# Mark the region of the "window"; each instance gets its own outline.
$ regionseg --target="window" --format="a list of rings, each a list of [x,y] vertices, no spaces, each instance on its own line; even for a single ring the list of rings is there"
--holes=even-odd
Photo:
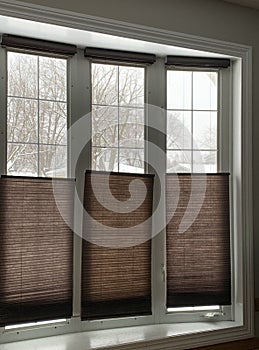
[[[67,173],[67,59],[21,53],[8,51],[7,55],[8,73],[8,104],[7,127],[7,174],[14,175],[20,175],[50,177],[66,177]]]
[[[66,154],[58,150],[66,150],[67,144],[65,129],[67,121],[71,117],[67,112],[67,99],[61,92],[66,87],[67,73],[67,59],[36,54],[33,50],[29,53],[24,53],[8,51],[8,108],[7,123],[8,128],[6,138],[8,147],[7,170],[9,175],[58,176],[66,176],[66,164]],[[85,169],[90,165],[93,170],[144,173],[144,162],[150,159],[146,147],[145,123],[147,111],[144,103],[149,102],[147,96],[155,90],[155,82],[150,84],[150,68],[121,61],[117,64],[108,60],[103,63],[83,57],[83,52],[79,49],[79,55],[69,61],[68,67],[73,79],[79,81],[79,86],[93,87],[85,92],[86,100],[90,102],[87,108],[92,109],[92,143],[89,154],[89,164],[84,163],[80,168]],[[220,115],[221,109],[219,92],[222,87],[219,82],[220,70],[207,69],[171,69],[162,64],[160,58],[159,64],[154,63],[154,68],[159,76],[167,76],[167,90],[162,90],[161,99],[165,101],[167,96],[167,111],[162,120],[164,124],[163,136],[167,135],[167,141],[164,145],[164,162],[167,158],[167,172],[210,172],[215,174],[218,170],[222,152]],[[160,263],[160,256],[152,261],[158,265],[152,270],[153,286],[157,280],[158,298],[163,302],[154,306],[152,315],[145,313],[141,316],[129,313],[130,317],[114,317],[99,319],[95,318],[78,323],[81,319],[78,310],[74,311],[70,329],[84,330],[116,327],[126,325],[140,325],[166,322],[199,321],[201,315],[205,317],[213,305],[209,304],[208,309],[191,307],[192,311],[184,318],[180,315],[171,318],[165,307],[165,265]],[[78,279],[81,260],[81,246],[75,238],[74,260],[79,261],[79,265],[74,266],[74,295],[73,306],[80,303]],[[11,71],[17,72],[16,64],[23,61],[26,63],[20,73],[18,84],[24,84],[23,89],[14,87],[11,83]],[[49,158],[49,162],[44,160],[45,149],[54,148],[59,156]],[[57,78],[48,67],[52,64],[63,72],[62,78]],[[230,320],[229,314],[217,313],[217,320]],[[165,254],[164,235],[158,246],[161,254]],[[87,79],[83,69],[91,65],[91,72]],[[78,64],[82,77],[70,68]],[[11,159],[12,150],[18,149]],[[71,103],[75,103],[75,93],[71,94],[74,99]],[[162,136],[152,134],[154,139]],[[13,79],[17,79],[18,74],[13,74]],[[223,311],[217,304],[215,309]],[[61,116],[62,123],[58,124]],[[90,277],[95,278],[94,272]],[[20,108],[19,103],[25,106]],[[56,139],[50,138],[57,135]]]
[[[162,65],[158,62],[152,65],[157,74],[161,76],[166,73],[167,77],[166,91],[167,99],[167,129],[161,130],[167,137],[167,145],[159,156],[167,159],[167,172],[196,173],[218,173],[218,150],[223,147],[218,143],[219,133],[219,76],[224,73],[219,70],[202,68],[189,70],[185,67],[176,69]],[[144,76],[145,68],[123,66],[105,63],[92,63],[92,167],[96,170],[131,172],[135,168],[126,167],[121,156],[125,146],[124,139],[129,140],[129,145],[141,140],[143,153],[147,154],[147,160],[149,164],[151,149],[144,150],[144,97],[145,93]],[[193,300],[198,300],[197,295],[194,299],[190,298],[186,305],[169,300],[168,309],[164,310],[166,299],[164,295],[159,306],[162,318],[168,316],[173,305],[179,305],[183,308],[192,306],[192,317],[187,315],[186,319],[197,320],[212,308],[217,314],[218,319],[231,319],[230,313],[222,310],[223,304],[231,304],[229,232],[226,228],[229,224],[228,217],[228,210],[226,210],[226,219],[217,240],[223,240],[225,244],[219,245],[217,256],[223,251],[222,257],[224,261],[223,266],[218,258],[213,260],[215,264],[219,265],[218,279],[211,279],[209,287],[204,280],[204,288],[217,288],[224,296],[213,303],[213,297],[206,295],[208,311],[200,298],[197,306]],[[217,191],[222,194],[221,200],[228,191],[228,176],[223,176],[223,181],[219,175]],[[131,125],[127,129],[122,121],[128,122],[128,117],[124,119],[124,109],[129,113],[140,109],[141,119],[130,119]],[[152,106],[148,111],[148,117],[154,127],[156,121],[151,119],[163,118],[163,113],[159,114]],[[207,182],[208,191],[212,194],[210,187],[217,183],[216,177],[205,179],[196,178],[197,182]],[[213,248],[208,248],[217,239],[210,236],[209,243],[204,242],[204,251],[209,255],[214,253]],[[153,127],[151,131],[155,146],[159,138],[157,130]],[[207,224],[208,219],[205,214],[200,223],[196,222],[196,228]],[[155,248],[163,252],[165,247],[162,243]],[[211,269],[211,265],[207,264],[207,269],[201,272],[202,276],[206,275],[206,271]],[[168,259],[166,253],[162,258],[165,267]],[[150,69],[146,69],[147,80],[150,81]],[[170,276],[175,276],[174,268],[170,267]],[[177,316],[172,315],[170,321],[177,322]],[[184,249],[179,259],[183,259],[186,253]],[[141,126],[140,133],[131,133]],[[195,254],[190,258],[194,266]],[[221,283],[225,283],[228,288],[221,288]],[[185,177],[188,186],[192,180]],[[222,305],[215,304],[219,300],[223,300]],[[225,200],[225,208],[228,208],[228,200]],[[164,284],[155,288],[166,288]],[[195,228],[194,232],[194,239],[189,241],[195,242]],[[188,310],[179,308],[179,312]],[[212,234],[206,231],[205,236]],[[195,252],[200,249],[196,245]],[[155,87],[149,85],[149,90]],[[83,264],[87,266],[86,259]],[[125,129],[125,134],[120,132]],[[202,305],[201,309],[195,308]],[[222,215],[219,209],[219,217]],[[177,244],[183,244],[181,240]],[[200,290],[197,294],[203,294]],[[83,284],[87,284],[86,279]],[[192,285],[196,284],[192,280]],[[187,287],[191,290],[191,285]]]
[[[67,76],[67,59],[50,57],[8,51],[8,171],[11,175],[56,176],[65,176],[66,172]],[[92,135],[91,140],[91,169],[99,171],[114,171],[124,173],[145,173],[145,161],[149,162],[150,150],[145,150],[145,114],[152,114],[151,118],[157,119],[158,115],[146,110],[145,103],[147,93],[145,81],[150,72],[145,64],[141,66],[124,62],[117,63],[112,60],[104,63],[84,57],[85,64],[90,62],[91,104]],[[218,156],[218,119],[219,103],[218,90],[219,70],[197,70],[177,69],[151,62],[158,74],[167,76],[166,92],[167,98],[167,113],[159,117],[166,118],[167,127],[162,131],[167,138],[167,144],[160,155],[167,163],[167,172],[196,173],[217,172]],[[103,318],[115,322],[117,315],[140,316],[128,301],[119,299],[124,294],[115,288],[113,295],[115,305],[120,305],[120,312],[115,310],[113,304],[100,308],[98,299],[107,304],[106,295],[103,291],[98,295],[93,289],[100,283],[103,289],[107,288],[107,281],[111,280],[110,272],[122,268],[122,256],[136,255],[138,248],[145,256],[145,265],[151,270],[150,252],[151,247],[150,242],[142,248],[141,244],[136,246],[136,253],[126,246],[120,253],[116,247],[95,248],[95,242],[83,243],[82,286],[86,301],[82,303],[82,320],[92,319],[93,323]],[[96,285],[95,274],[86,275],[91,269],[87,264],[93,265],[97,256],[103,257],[103,269]],[[124,214],[124,219],[114,213],[107,228],[101,236],[109,233],[110,228],[116,227],[114,220],[123,227],[129,214]],[[151,306],[148,301],[143,310],[143,322],[147,322],[151,318],[157,316],[147,311]],[[193,305],[189,302],[181,307],[194,307],[193,316],[198,317],[207,310],[195,313],[195,306],[203,305],[199,299],[198,305]],[[97,215],[102,209],[95,210],[88,202],[89,195],[84,200],[87,207]],[[149,301],[151,293],[149,279],[144,289]],[[126,266],[122,275],[124,290],[127,286]],[[94,229],[91,222],[87,235],[93,230],[97,235],[98,228]],[[152,129],[155,145],[157,141],[156,129]],[[105,190],[100,183],[98,190],[102,191],[101,199]],[[168,307],[176,305],[171,297]],[[159,310],[165,317],[168,310]],[[105,268],[112,260],[112,264],[106,272]],[[166,253],[162,258],[166,267]],[[163,243],[158,249],[165,251]],[[104,209],[104,219],[109,214]],[[170,265],[172,277],[175,272]],[[88,173],[88,188],[91,182]],[[167,304],[165,295],[162,304]],[[88,285],[88,279],[92,281],[92,286]],[[166,279],[164,285],[158,288],[166,288]],[[104,182],[108,176],[102,176]],[[136,278],[134,270],[131,274]],[[145,269],[144,275],[149,276]],[[214,304],[208,303],[209,308]],[[175,235],[174,227],[171,231]],[[141,208],[142,217],[144,212]]]
[[[67,59],[62,56],[39,54],[39,48],[29,50],[15,51],[7,50],[6,54],[7,64],[7,116],[6,120],[7,128],[6,139],[7,143],[6,166],[6,172],[9,176],[1,177],[1,205],[3,205],[1,221],[1,244],[4,248],[1,260],[2,269],[1,278],[1,325],[7,328],[18,323],[22,324],[43,322],[48,320],[68,318],[72,317],[72,293],[73,285],[72,281],[73,259],[73,233],[71,229],[73,214],[73,195],[74,181],[63,180],[67,175]],[[62,216],[56,205],[56,198],[53,189],[53,182],[48,178],[55,178],[56,189],[62,191],[63,201],[61,205],[67,208],[67,214]],[[10,223],[7,229],[3,217]],[[22,41],[19,37],[18,43]]]
[[[219,68],[206,68],[199,65],[195,68],[189,68],[189,62],[195,66],[196,62],[184,57],[185,65],[181,62],[180,67],[172,65],[167,68],[167,163],[167,195],[171,198],[178,195],[174,189],[175,181],[169,174],[177,172],[184,176],[179,176],[179,201],[176,208],[177,218],[183,217],[180,224],[188,228],[178,236],[177,229],[178,221],[173,219],[168,223],[166,236],[167,246],[167,311],[172,313],[171,320],[176,320],[180,316],[182,320],[189,319],[188,312],[193,311],[193,320],[197,320],[194,316],[203,317],[207,314],[203,305],[207,305],[207,313],[211,307],[217,317],[231,319],[231,286],[230,269],[231,263],[230,252],[229,211],[224,209],[225,222],[217,222],[217,228],[212,229],[213,225],[208,223],[211,215],[204,215],[202,206],[199,207],[199,213],[196,220],[192,220],[191,197],[192,185],[200,197],[204,196],[204,203],[206,203],[207,192],[214,185],[223,200],[217,209],[216,198],[206,204],[214,212],[215,220],[217,210],[229,207],[228,192],[232,193],[230,172],[231,167],[228,156],[229,140],[225,140],[222,136],[223,124],[225,129],[224,133],[228,133],[229,114],[224,114],[223,111],[228,103],[228,81],[224,78],[225,85],[220,83],[229,70],[227,66]],[[195,302],[195,291],[200,288],[199,295],[205,294],[200,300]],[[211,289],[215,291],[212,298],[209,302],[208,294]],[[225,297],[216,299],[216,290]],[[207,254],[211,257],[207,264],[205,258]],[[222,103],[221,95],[225,95],[223,109]],[[204,234],[208,239],[201,239],[200,234]],[[171,56],[171,61],[175,62],[178,59]],[[220,277],[216,283],[217,269]],[[210,192],[209,198],[213,198],[213,192]],[[218,304],[215,300],[225,300]],[[197,226],[204,227],[200,232]],[[200,238],[203,244],[197,244]],[[181,209],[186,214],[180,215]],[[178,271],[172,266],[177,265]],[[210,227],[207,233],[205,227]],[[201,254],[201,260],[196,259]],[[190,245],[193,249],[188,252]],[[174,292],[174,299],[170,297]],[[192,238],[192,229],[195,234]],[[167,210],[170,205],[168,201]],[[213,274],[209,272],[214,269]]]
[[[145,68],[139,67],[92,63],[92,164],[92,168],[96,170],[116,171],[125,172],[144,172],[144,106]]]

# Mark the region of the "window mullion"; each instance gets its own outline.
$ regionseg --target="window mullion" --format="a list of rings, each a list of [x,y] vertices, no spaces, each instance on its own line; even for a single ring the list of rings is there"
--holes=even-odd
[[[37,129],[38,127],[37,134],[37,166],[38,176],[40,176],[40,100],[39,102],[40,94],[40,58],[38,55],[37,60]]]
[[[232,136],[229,131],[231,130],[231,125],[229,125],[230,121],[229,116],[231,112],[230,109],[231,104],[230,101],[230,68],[228,69],[220,70],[218,80],[218,131],[219,129],[218,138],[218,143],[217,147],[218,151],[218,170],[227,172],[231,170],[229,166],[231,162],[229,155],[231,154],[231,150],[229,148],[232,144],[231,140]]]
[[[157,59],[156,63],[147,67],[147,89],[148,93],[147,116],[146,150],[148,167],[148,172],[154,172],[154,170],[160,174],[165,174],[166,168],[166,116],[165,112],[166,94],[166,74],[163,59]],[[159,176],[156,176],[154,186],[154,210],[159,202],[162,203],[159,210],[153,217],[153,226],[152,253],[152,303],[154,319],[156,323],[160,322],[166,311],[165,305],[166,287],[165,265],[166,261],[165,250],[165,229],[156,234],[157,228],[156,226],[157,222],[165,221],[165,209],[163,200],[160,196],[164,197],[159,187],[163,188],[163,184],[159,183]],[[164,176],[160,176],[163,182]],[[162,152],[163,157],[160,156]]]
[[[86,122],[91,119],[86,117],[91,111],[91,100],[90,83],[91,79],[90,66],[90,62],[84,58],[83,52],[79,51],[77,55],[71,59],[70,64],[69,90],[71,104],[69,107],[69,128],[79,121],[82,117],[87,118]],[[91,163],[90,146],[86,141],[91,139],[91,128],[89,127],[82,131],[81,129],[82,135],[74,135],[73,132],[76,128],[71,130],[68,141],[69,157],[69,176],[76,176],[76,184],[77,194],[80,201],[75,203],[83,203],[84,179],[85,169],[90,168]],[[73,274],[73,317],[79,319],[81,314],[81,272],[82,250],[82,237],[80,234],[82,231],[82,225],[83,207],[75,204],[74,217],[74,251]],[[85,140],[86,145],[80,154],[79,160],[77,157],[77,148],[76,144],[80,136]]]
[[[120,170],[120,66],[118,66],[117,69],[117,105],[117,124],[118,122],[117,128],[118,142],[117,146],[118,152],[117,158],[118,157],[117,171],[119,172]]]
[[[193,143],[194,135],[193,137],[194,122],[193,117],[194,119],[194,109],[193,100],[194,88],[194,84],[193,71],[191,74],[191,151],[191,173],[193,173],[194,165],[194,150],[193,152],[194,146],[194,141]]]
[[[218,78],[218,128],[219,132],[217,150],[218,148],[218,168],[219,172],[229,172],[233,176],[233,161],[232,157],[233,151],[233,128],[231,114],[232,116],[232,83],[231,85],[232,69],[230,65],[230,68],[220,70]],[[230,221],[231,243],[231,258],[232,280],[232,303],[234,306],[235,288],[235,262],[233,245],[234,239],[234,225],[233,198],[233,188],[230,186]],[[228,319],[235,320],[235,308],[230,306],[222,306],[222,310]],[[231,181],[232,177],[230,177]]]
[[[2,155],[0,158],[0,173],[2,174],[6,174],[7,170],[7,114],[7,54],[5,50],[1,48],[0,49],[0,59],[1,63],[0,68],[0,91],[5,92],[1,94],[0,95],[0,148],[2,151]]]

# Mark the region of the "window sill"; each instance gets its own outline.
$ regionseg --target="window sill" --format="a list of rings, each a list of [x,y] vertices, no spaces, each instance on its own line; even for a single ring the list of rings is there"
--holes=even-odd
[[[173,345],[175,349],[186,349],[201,346],[212,345],[212,344],[238,340],[248,338],[252,336],[242,325],[237,322],[227,321],[222,322],[205,322],[168,324],[152,325],[105,330],[84,332],[55,336],[5,344],[0,345],[0,350],[65,350],[73,348],[73,350],[114,349],[136,349],[140,350],[145,349],[153,350],[171,349]]]

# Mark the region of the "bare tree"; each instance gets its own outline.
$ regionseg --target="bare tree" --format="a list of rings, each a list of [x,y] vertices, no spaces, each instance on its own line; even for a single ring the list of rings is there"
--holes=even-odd
[[[67,92],[66,77],[66,60],[34,55],[8,52],[8,115],[7,130],[8,146],[7,159],[8,173],[26,173],[44,176],[53,175],[53,171],[61,170],[66,168],[66,149],[67,107],[66,98]],[[112,170],[117,169],[118,163],[138,168],[143,168],[144,152],[144,72],[143,68],[103,64],[92,64],[92,123],[93,129],[92,146],[92,168],[103,170]],[[168,150],[174,150],[176,155],[185,149],[190,149],[192,135],[184,116],[177,112],[169,112],[167,120],[168,127],[167,146]],[[216,130],[207,128],[202,136],[202,148],[209,149],[211,144],[216,142]],[[168,157],[168,164],[169,168],[179,162],[177,157]],[[217,84],[216,75],[208,72],[207,75],[213,85]]]
[[[8,52],[8,105],[7,134],[8,144],[7,161],[8,173],[26,173],[44,176],[55,167],[65,165],[64,158],[66,154],[65,150],[66,140],[67,114],[66,99],[66,60],[33,55]]]
[[[111,170],[115,169],[118,162],[118,157],[120,157],[119,161],[131,166],[143,168],[143,164],[144,132],[144,75],[142,70],[130,67],[97,64],[92,66],[92,73],[93,119],[93,142],[92,163],[94,168],[98,168],[106,170]]]

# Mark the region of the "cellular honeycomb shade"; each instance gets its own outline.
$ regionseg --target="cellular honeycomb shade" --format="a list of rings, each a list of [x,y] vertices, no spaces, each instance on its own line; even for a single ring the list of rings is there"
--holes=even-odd
[[[184,174],[179,175],[167,174],[166,179],[167,226],[166,230],[167,236],[166,242],[167,248],[167,308],[193,306],[226,305],[231,304],[231,274],[230,251],[230,230],[229,207],[229,174],[194,175]],[[172,215],[174,203],[179,194],[179,198],[174,215]]]
[[[55,202],[51,179],[16,177],[1,177],[0,182],[0,326],[70,317],[72,313],[72,271],[73,261],[72,257],[73,245],[73,236],[71,230],[64,221],[70,224],[73,219],[73,205],[74,181],[54,179],[56,191],[61,191],[63,196],[59,196],[59,203],[63,208],[63,220]]]
[[[151,224],[153,187],[153,176],[141,174],[131,174],[96,172],[86,172],[85,179],[84,205],[86,214],[84,218],[84,231],[82,265],[82,319],[95,319],[141,315],[151,315]],[[127,213],[119,210],[132,198],[129,191],[135,179],[142,182],[146,192],[144,196],[142,190],[131,193],[135,199],[140,201],[140,205],[133,210],[129,209]],[[118,201],[117,208],[111,208],[111,195]]]

